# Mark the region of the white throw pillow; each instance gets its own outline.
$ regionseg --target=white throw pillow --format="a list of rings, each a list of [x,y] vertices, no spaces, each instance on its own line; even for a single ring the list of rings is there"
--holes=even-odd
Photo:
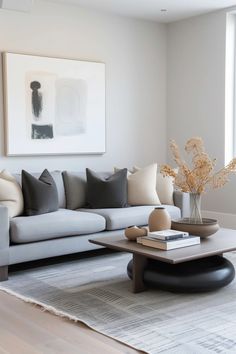
[[[22,191],[20,186],[16,180],[8,171],[4,170],[0,173],[0,204],[8,207],[9,215],[9,217],[12,217],[20,215],[23,213],[23,205],[24,207],[23,196]]]
[[[156,187],[157,193],[162,204],[173,205],[174,203],[173,199],[174,185],[174,178],[170,176],[163,176],[160,172],[158,173],[157,174],[157,180]]]
[[[128,179],[128,204],[132,206],[133,205],[160,205],[160,201],[156,191],[157,166],[157,164],[153,164],[146,167],[134,169],[134,173],[129,173],[127,177]]]

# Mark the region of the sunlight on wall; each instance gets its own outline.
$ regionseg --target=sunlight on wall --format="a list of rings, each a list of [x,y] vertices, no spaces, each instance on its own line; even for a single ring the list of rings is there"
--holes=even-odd
[[[235,94],[235,30],[236,14],[234,13],[227,14],[226,31],[226,46],[225,69],[225,165],[229,162],[236,153],[236,143],[235,139],[236,135],[235,124],[235,106],[236,108],[235,99],[236,95]]]

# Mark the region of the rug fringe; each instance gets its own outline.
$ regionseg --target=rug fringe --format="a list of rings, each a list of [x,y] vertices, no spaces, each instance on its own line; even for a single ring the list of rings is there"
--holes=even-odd
[[[33,299],[22,295],[11,290],[0,286],[0,290],[6,293],[16,297],[22,300],[27,303],[30,303],[34,305],[40,306],[43,311],[47,311],[58,316],[63,318],[67,318],[75,322],[83,322],[78,319],[78,318],[55,308],[54,307]]]
[[[25,296],[15,292],[9,289],[5,288],[0,285],[0,291],[2,291],[6,293],[24,301],[24,302],[39,306],[44,311],[48,311],[48,312],[57,316],[71,320],[76,323],[80,322],[96,332],[106,336],[107,337],[112,339],[122,344],[124,344],[133,349],[142,351],[144,353],[149,354],[144,349],[137,347],[133,346],[125,341],[122,341],[115,337],[116,336],[107,335],[101,332],[90,326],[84,321],[81,320],[76,317],[62,311],[55,309],[53,306],[47,305],[41,302]]]

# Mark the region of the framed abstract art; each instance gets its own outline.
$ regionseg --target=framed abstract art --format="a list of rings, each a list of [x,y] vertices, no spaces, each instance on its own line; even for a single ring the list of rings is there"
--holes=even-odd
[[[105,64],[101,63],[44,57],[10,53],[4,53],[4,77],[6,152],[8,156],[13,155],[76,154],[101,154],[105,152]]]

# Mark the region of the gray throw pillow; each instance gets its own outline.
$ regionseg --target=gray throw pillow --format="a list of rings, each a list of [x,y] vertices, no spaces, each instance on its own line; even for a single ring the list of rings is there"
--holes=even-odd
[[[57,188],[54,180],[46,168],[38,179],[33,176],[24,170],[22,170],[22,188],[24,200],[24,211],[25,215],[30,216],[43,214],[58,210],[59,207],[58,194]]]
[[[103,178],[91,170],[87,168],[86,170],[87,180],[87,203],[88,207],[96,209],[109,208],[122,208],[128,206],[127,198],[128,194],[127,179],[127,169],[125,168],[106,178]]]

